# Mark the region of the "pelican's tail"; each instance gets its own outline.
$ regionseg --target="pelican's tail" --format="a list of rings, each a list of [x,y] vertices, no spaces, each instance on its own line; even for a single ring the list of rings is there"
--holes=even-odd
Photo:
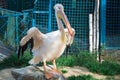
[[[32,49],[36,43],[35,42],[35,41],[38,42],[36,41],[38,37],[39,40],[38,36],[42,35],[41,34],[41,32],[35,27],[30,28],[27,32],[27,35],[25,36],[21,39],[19,48],[18,53],[18,59],[20,56],[22,52],[22,56],[24,52],[27,48],[28,46],[29,43],[31,47],[31,49],[30,50],[32,54]]]

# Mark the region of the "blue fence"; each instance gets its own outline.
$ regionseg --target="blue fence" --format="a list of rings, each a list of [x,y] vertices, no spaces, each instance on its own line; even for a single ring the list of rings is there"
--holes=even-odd
[[[109,49],[114,49],[112,48],[116,49],[120,49],[120,1],[118,0],[107,0],[106,5],[106,47]]]
[[[8,47],[12,49],[16,49],[16,51],[19,45],[19,42],[22,37],[31,26],[30,27],[31,23],[30,25],[31,22],[30,15],[31,14],[23,13],[18,12],[5,9],[0,8],[0,41],[4,42],[4,44]]]
[[[72,51],[77,51],[78,49],[83,50],[88,50],[89,48],[89,15],[90,13],[94,13],[95,7],[95,0],[52,0],[46,1],[38,0],[38,2],[36,4],[35,9],[37,10],[44,11],[42,12],[47,14],[38,14],[42,16],[38,18],[37,14],[36,17],[39,20],[41,19],[41,21],[39,21],[36,22],[37,26],[38,24],[42,29],[47,28],[44,31],[46,32],[56,30],[57,28],[57,26],[54,11],[53,7],[56,3],[60,3],[64,5],[66,15],[67,15],[70,22],[73,28],[75,28],[76,32],[75,39],[74,43],[75,47],[70,49]],[[120,26],[119,28],[120,22],[119,23],[120,16],[120,4],[119,6],[120,1],[118,0],[100,0],[100,43],[103,48],[103,45],[105,49],[119,49],[120,47]],[[39,23],[37,22],[41,22],[41,25],[39,25]],[[47,17],[49,18],[46,18]],[[45,25],[42,25],[43,24]]]
[[[15,46],[18,46],[19,41],[29,28],[33,26],[37,26],[40,30],[41,32],[45,33],[53,31],[58,29],[56,20],[54,10],[53,8],[56,3],[62,3],[65,9],[65,12],[67,16],[72,27],[75,28],[76,32],[74,42],[72,46],[69,50],[70,53],[75,53],[81,50],[89,50],[89,14],[94,13],[95,7],[95,0],[35,0],[37,1],[34,6],[34,9],[26,10],[21,13],[14,12],[12,13],[8,11],[6,11],[4,12],[8,12],[8,13],[3,15],[2,12],[1,12],[0,13],[0,35],[3,37],[0,37],[2,39],[7,40],[8,25],[14,26],[14,30],[10,33],[15,34],[12,42],[15,42]],[[104,46],[105,49],[119,49],[120,47],[120,25],[120,4],[119,6],[120,1],[118,0],[100,0],[100,44]],[[9,42],[9,44],[14,44],[10,42]],[[13,20],[13,22],[9,22],[12,20]],[[4,10],[2,9],[0,10],[0,11]],[[12,17],[14,18],[9,18]]]
[[[53,8],[56,3],[60,3],[63,4],[65,12],[69,20],[72,27],[75,28],[76,32],[75,38],[74,42],[72,46],[69,50],[70,53],[78,52],[80,50],[89,50],[89,15],[90,13],[94,13],[95,1],[96,0],[50,0],[46,1],[38,0],[35,6],[36,13],[34,13],[36,25],[38,26],[41,31],[47,33],[45,32],[53,31],[58,29],[56,20],[55,15],[55,13],[54,8]]]

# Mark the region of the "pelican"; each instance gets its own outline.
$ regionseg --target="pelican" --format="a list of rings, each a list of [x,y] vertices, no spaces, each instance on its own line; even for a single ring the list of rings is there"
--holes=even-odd
[[[49,78],[48,76],[51,76],[47,74],[47,71],[46,66],[47,68],[46,62],[48,61],[52,61],[53,65],[53,70],[57,70],[56,64],[55,60],[60,57],[63,53],[67,45],[71,45],[73,42],[74,37],[75,33],[75,31],[71,26],[67,18],[67,17],[64,12],[64,8],[62,4],[57,4],[54,6],[56,19],[57,20],[58,30],[54,31],[44,34],[40,32],[38,28],[34,27],[30,28],[27,32],[27,35],[26,35],[22,38],[20,42],[20,46],[21,48],[25,48],[24,50],[27,48],[24,46],[27,46],[28,42],[33,42],[33,44],[31,48],[32,48],[33,57],[29,62],[29,64],[36,65],[40,62],[43,62],[43,66],[45,74],[46,77]],[[67,28],[64,29],[63,25],[63,21],[64,23]]]

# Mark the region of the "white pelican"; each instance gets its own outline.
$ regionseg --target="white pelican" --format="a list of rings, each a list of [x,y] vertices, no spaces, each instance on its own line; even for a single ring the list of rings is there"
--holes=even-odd
[[[22,38],[20,42],[20,46],[21,48],[25,48],[23,51],[27,48],[26,47],[29,42],[32,43],[33,41],[33,46],[31,47],[32,49],[33,57],[29,62],[29,64],[35,65],[39,63],[39,62],[43,62],[45,75],[48,79],[50,75],[47,74],[46,65],[46,61],[52,61],[53,65],[53,70],[57,70],[55,60],[60,57],[63,53],[66,47],[66,45],[70,45],[72,44],[75,32],[75,31],[71,26],[68,20],[66,15],[65,15],[63,6],[61,4],[57,4],[54,6],[56,19],[57,20],[58,28],[60,30],[58,30],[44,34],[39,31],[40,30],[35,27],[30,28],[27,32],[27,35]],[[64,23],[67,28],[65,29],[64,30],[63,23],[61,22],[65,22]]]

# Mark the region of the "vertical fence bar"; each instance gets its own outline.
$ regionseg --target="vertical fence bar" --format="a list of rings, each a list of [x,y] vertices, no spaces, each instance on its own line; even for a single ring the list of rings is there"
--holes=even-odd
[[[51,12],[52,14],[52,8],[51,10],[52,6],[52,0],[49,0],[49,12],[48,25],[48,32],[52,31],[51,30],[51,20],[52,18],[51,19],[52,16]]]
[[[15,27],[16,39],[15,38],[16,42],[16,52],[18,50],[19,40],[18,27],[18,16],[15,16]]]
[[[34,24],[36,24],[35,17],[35,13],[32,13],[32,27],[33,27],[37,26]]]
[[[105,47],[104,48],[106,47],[105,41],[106,43],[106,0],[100,0],[100,4],[101,2],[100,7],[100,36],[101,40],[100,38],[100,43],[101,47]]]
[[[36,19],[32,18],[32,27],[35,27],[35,20]]]

